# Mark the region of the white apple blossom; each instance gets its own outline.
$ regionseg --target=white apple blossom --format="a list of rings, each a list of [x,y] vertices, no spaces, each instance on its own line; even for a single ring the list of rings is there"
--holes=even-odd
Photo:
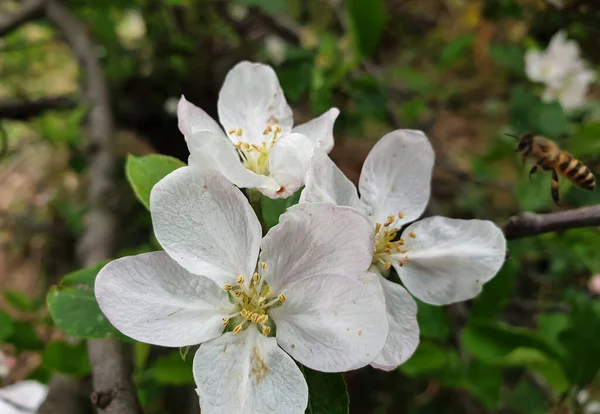
[[[333,148],[333,125],[339,113],[338,108],[332,108],[317,118],[293,128],[293,114],[285,98],[276,75],[272,68],[267,65],[243,61],[230,70],[220,91],[218,102],[218,114],[222,127],[205,112],[189,102],[182,96],[178,109],[179,127],[185,138],[190,152],[189,165],[196,168],[219,171],[228,179],[239,187],[256,188],[269,198],[287,198],[303,185],[308,164],[316,147],[328,152]]]
[[[46,398],[48,391],[47,386],[36,381],[32,380],[24,380],[0,389],[0,413],[5,414],[23,414],[36,412]]]
[[[416,320],[416,303],[403,287],[387,279],[390,267],[394,267],[403,285],[412,295],[429,304],[442,305],[473,298],[481,291],[482,285],[493,277],[504,263],[506,242],[501,230],[492,222],[480,220],[459,220],[435,216],[416,221],[425,210],[430,194],[430,184],[434,159],[433,150],[426,136],[421,131],[407,130],[396,130],[383,137],[370,152],[363,166],[359,181],[360,198],[354,185],[324,153],[316,151],[307,174],[306,186],[301,195],[301,202],[325,202],[353,207],[370,218],[375,237],[371,271],[377,275],[372,284],[379,283],[384,295],[390,326],[388,339],[381,355],[372,362],[375,367],[391,369],[408,359],[418,344],[418,328]]]
[[[585,103],[585,99],[589,86],[595,80],[595,73],[588,68],[588,64],[580,56],[580,49],[575,41],[568,40],[564,31],[559,31],[554,35],[545,51],[533,50],[528,50],[525,55],[525,69],[528,77],[531,81],[544,83],[546,89],[541,99],[546,102],[557,101],[567,110],[574,109],[580,107]]]
[[[324,203],[296,205],[280,217],[280,221],[263,239],[260,223],[244,195],[219,173],[200,174],[191,167],[182,167],[167,176],[152,189],[150,204],[155,234],[165,251],[117,259],[104,267],[97,277],[95,285],[96,298],[103,312],[117,329],[136,340],[162,346],[179,347],[201,344],[194,357],[193,372],[203,413],[303,413],[307,405],[308,389],[302,374],[292,358],[310,368],[325,372],[336,372],[356,369],[369,363],[382,349],[389,328],[382,300],[359,281],[370,266],[373,240],[371,226],[367,219],[353,209]]]

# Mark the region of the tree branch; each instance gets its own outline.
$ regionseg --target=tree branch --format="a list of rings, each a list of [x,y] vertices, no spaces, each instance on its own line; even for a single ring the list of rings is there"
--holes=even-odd
[[[117,195],[115,171],[116,158],[114,152],[114,123],[110,105],[109,89],[103,70],[95,53],[97,49],[84,24],[58,0],[48,0],[45,9],[48,21],[55,26],[65,39],[78,59],[85,75],[82,86],[85,103],[90,109],[87,119],[87,138],[90,155],[89,159],[88,206],[84,233],[78,245],[78,255],[83,266],[89,266],[103,259],[112,257],[116,239],[117,221],[114,212]],[[88,352],[93,373],[93,386],[92,401],[104,414],[138,414],[142,413],[131,378],[131,359],[124,344],[115,339],[97,339],[88,341]]]
[[[77,106],[77,101],[75,97],[71,96],[61,96],[57,97],[43,98],[32,100],[19,100],[13,99],[0,101],[0,119],[7,119],[23,121],[27,120],[33,117],[38,116],[48,110],[72,109]]]
[[[585,207],[559,212],[544,214],[539,214],[527,212],[512,217],[505,223],[501,227],[504,232],[507,239],[516,239],[533,236],[545,233],[557,231],[561,231],[573,228],[592,227],[600,226],[600,205],[595,206]]]
[[[19,10],[14,13],[6,15],[7,14],[0,15],[0,36],[3,36],[9,33],[25,23],[43,15],[43,7],[46,1],[47,0],[25,0]]]

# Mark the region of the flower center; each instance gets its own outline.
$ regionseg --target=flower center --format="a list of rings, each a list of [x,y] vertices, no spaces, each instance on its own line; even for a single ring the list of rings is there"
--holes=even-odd
[[[253,144],[243,141],[239,141],[234,145],[242,159],[244,166],[257,174],[268,176],[269,174],[269,154],[282,130],[280,126],[276,124],[268,123],[263,132],[263,141],[261,145]],[[243,130],[240,128],[236,129],[232,129],[228,131],[229,135],[234,135],[240,138],[243,136]]]
[[[223,319],[223,326],[227,326],[231,324],[233,332],[237,334],[252,324],[256,324],[258,329],[263,335],[268,336],[271,334],[275,326],[269,317],[267,312],[269,308],[279,306],[286,301],[286,296],[283,294],[275,295],[264,280],[264,278],[257,272],[248,281],[244,275],[240,275],[237,280],[235,285],[229,284],[224,285],[223,289],[229,293],[230,299],[235,305],[236,311]],[[267,268],[266,262],[260,265],[263,270]]]
[[[384,223],[377,223],[375,227],[375,241],[373,259],[372,265],[376,266],[382,274],[386,274],[393,262],[397,262],[399,266],[403,266],[408,257],[406,254],[408,250],[404,248],[405,240],[400,237],[399,228],[396,226],[399,220],[404,218],[404,213],[400,212],[396,215],[389,215]],[[414,232],[410,232],[408,236],[415,239],[416,235]]]

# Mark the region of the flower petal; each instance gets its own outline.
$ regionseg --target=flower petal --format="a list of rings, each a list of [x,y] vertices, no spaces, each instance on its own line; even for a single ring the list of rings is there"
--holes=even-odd
[[[202,174],[190,167],[182,167],[168,175],[155,185],[151,193],[150,203],[153,225],[157,239],[168,254],[189,272],[208,277],[221,285],[235,281],[240,274],[252,275],[256,265],[262,232],[259,221],[244,195],[222,176],[214,173]]]
[[[133,256],[129,256],[112,261],[99,272],[95,284],[95,292],[97,300],[102,311],[108,319],[118,330],[136,340],[156,345],[175,347],[195,345],[218,336],[223,332],[222,319],[232,312],[233,307],[225,291],[208,278],[190,273],[180,266],[164,252],[153,252]]]
[[[348,206],[353,207],[362,212],[365,211],[361,203],[355,186],[323,151],[316,150],[311,160],[306,176],[305,187],[301,195],[300,202],[324,202],[344,206]]]
[[[202,109],[191,103],[182,95],[177,107],[178,125],[187,142],[197,131],[210,131],[224,137],[223,131],[220,125]]]
[[[392,282],[380,276],[376,276],[382,288],[385,299],[386,310],[389,326],[388,335],[384,346],[380,354],[372,361],[371,365],[376,368],[388,371],[394,369],[409,359],[416,349],[419,343],[419,328],[416,316],[417,314],[417,307],[416,303],[412,297],[402,286],[397,283]]]
[[[395,215],[400,212],[404,212],[404,217],[398,225],[413,221],[419,217],[425,209],[430,195],[430,186],[434,157],[434,152],[427,138],[423,132],[414,130],[396,130],[384,136],[371,150],[364,163],[359,181],[359,192],[373,222],[384,223],[388,215]]]
[[[295,359],[310,368],[324,372],[339,372],[357,369],[370,363],[381,351],[388,333],[388,323],[383,303],[380,297],[376,295],[359,280],[339,275],[322,275],[318,277],[311,277],[289,285],[283,291],[287,300],[280,306],[271,310],[268,314],[276,324],[276,335],[279,345]]]
[[[471,299],[481,292],[483,284],[493,278],[505,261],[506,241],[502,232],[493,222],[481,220],[460,220],[436,216],[421,220],[408,226],[403,235],[413,232],[416,237],[404,237],[407,259],[403,261],[404,265],[400,268],[396,262],[392,262],[403,284],[412,295],[429,304],[442,305]]]
[[[220,135],[207,131],[198,131],[188,141],[188,147],[190,151],[189,165],[202,171],[217,171],[238,187],[243,188],[263,188],[277,191],[280,187],[273,178],[262,175],[259,175],[248,169],[243,165],[237,152],[232,144],[227,139]]]
[[[5,414],[20,414],[36,412],[46,398],[49,388],[45,385],[33,380],[25,380],[7,386],[0,389],[0,413]],[[26,411],[16,408],[23,407]]]
[[[316,118],[303,124],[297,126],[292,129],[292,132],[303,134],[314,143],[314,148],[319,148],[326,153],[329,153],[332,149],[334,145],[333,128],[335,121],[339,115],[340,111],[334,107]]]
[[[270,176],[279,184],[280,188],[276,192],[262,193],[272,198],[287,198],[304,185],[304,181],[307,169],[314,151],[312,142],[306,137],[300,134],[293,133],[282,137],[277,140],[269,155],[269,164]]]
[[[260,144],[272,138],[271,133],[267,136],[263,134],[268,125],[279,125],[282,130],[279,135],[286,135],[291,131],[293,123],[293,112],[287,103],[276,74],[270,66],[258,63],[244,61],[239,63],[228,72],[219,95],[218,106],[219,119],[226,131],[241,129],[242,133],[238,140],[254,144]]]
[[[261,261],[268,265],[263,274],[273,291],[279,291],[288,285],[305,278],[325,274],[345,275],[362,273],[368,268],[372,260],[373,244],[373,228],[365,217],[353,209],[324,203],[303,203],[290,207],[280,218],[279,224],[270,229],[262,242]]]
[[[246,413],[303,414],[308,404],[308,387],[301,372],[290,356],[277,346],[275,338],[262,336],[253,326],[238,334],[230,332],[201,345],[194,357],[193,370],[202,412],[217,414]]]

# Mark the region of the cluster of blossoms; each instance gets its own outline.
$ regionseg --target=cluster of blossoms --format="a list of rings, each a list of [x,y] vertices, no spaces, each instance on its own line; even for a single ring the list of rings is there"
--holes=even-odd
[[[585,104],[586,96],[589,86],[595,79],[595,74],[588,66],[587,62],[580,57],[580,49],[576,42],[568,39],[563,31],[559,31],[554,35],[545,51],[529,50],[525,56],[526,74],[531,81],[544,83],[545,89],[542,98],[544,102],[558,101],[565,110],[577,109]]]
[[[193,372],[203,413],[304,413],[308,402],[308,387],[295,361],[321,372],[343,372],[369,365],[389,371],[410,358],[419,343],[416,297],[425,302],[441,305],[473,298],[497,272],[504,262],[506,243],[501,231],[492,222],[431,217],[416,221],[424,211],[429,198],[434,155],[426,136],[419,131],[399,130],[384,136],[369,154],[360,177],[359,192],[327,156],[333,145],[333,124],[340,111],[334,108],[308,123],[293,127],[293,118],[274,71],[266,65],[241,62],[230,71],[221,90],[218,105],[220,125],[199,108],[182,98],[178,108],[179,127],[190,149],[189,164],[164,177],[151,191],[150,208],[155,234],[164,250],[115,260],[104,267],[96,278],[95,293],[102,311],[116,328],[136,340],[169,347],[200,345],[194,357]],[[237,187],[244,187],[272,198],[286,198],[303,187],[300,203],[289,208],[265,236],[249,201]],[[402,284],[391,280],[393,267]]]

